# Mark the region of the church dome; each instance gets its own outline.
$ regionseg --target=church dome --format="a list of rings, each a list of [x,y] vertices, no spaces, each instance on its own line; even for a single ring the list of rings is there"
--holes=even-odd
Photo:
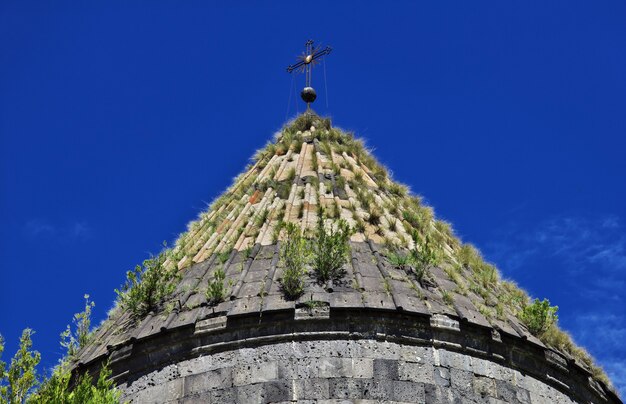
[[[512,283],[500,279],[496,268],[482,260],[477,250],[456,238],[449,224],[436,219],[432,209],[393,180],[356,137],[331,126],[331,121],[308,112],[286,125],[266,147],[258,151],[248,169],[182,234],[173,247],[148,262],[136,276],[155,281],[152,297],[132,292],[140,282],[128,283],[110,317],[97,329],[90,343],[75,356],[74,372],[96,372],[107,360],[125,400],[136,402],[237,402],[246,403],[371,401],[364,402],[520,402],[525,403],[570,402],[619,403],[620,399],[587,355],[554,326],[549,333],[536,333],[521,315],[530,298]]]

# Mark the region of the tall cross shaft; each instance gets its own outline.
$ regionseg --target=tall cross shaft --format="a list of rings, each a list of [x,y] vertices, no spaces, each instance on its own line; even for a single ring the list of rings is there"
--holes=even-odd
[[[332,50],[332,48],[328,46],[321,50],[314,47],[314,43],[312,40],[308,40],[305,44],[305,53],[298,57],[299,61],[296,63],[287,67],[287,72],[291,73],[295,70],[305,73],[305,88],[302,90],[301,95],[302,99],[307,103],[307,108],[310,108],[310,103],[316,100],[316,94],[311,85],[312,77],[312,69],[313,65],[318,63],[320,58],[329,54]]]

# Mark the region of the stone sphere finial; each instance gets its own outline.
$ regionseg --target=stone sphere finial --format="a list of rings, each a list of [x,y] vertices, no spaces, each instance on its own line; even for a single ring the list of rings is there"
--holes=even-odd
[[[306,87],[302,90],[301,95],[301,97],[306,104],[314,102],[317,96],[315,90],[311,87]]]

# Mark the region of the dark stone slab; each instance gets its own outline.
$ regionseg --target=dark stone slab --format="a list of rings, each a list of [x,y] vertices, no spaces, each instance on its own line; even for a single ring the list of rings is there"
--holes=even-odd
[[[350,308],[361,308],[364,306],[362,298],[362,294],[358,292],[346,292],[342,293],[332,293],[330,299],[331,313],[333,308],[339,308],[343,309]]]
[[[272,294],[264,297],[263,304],[263,313],[283,310],[294,309],[295,307],[295,301],[288,301],[283,298],[282,294]]]
[[[396,308],[394,302],[390,295],[385,292],[374,292],[364,291],[363,296],[364,306],[369,308],[382,309],[395,310]]]
[[[331,399],[360,399],[364,398],[363,386],[363,382],[361,379],[341,378],[329,379],[329,390]]]
[[[374,359],[373,364],[373,376],[376,381],[381,379],[386,380],[398,380],[398,361],[393,359]]]
[[[381,278],[381,274],[375,262],[367,261],[366,262],[359,260],[358,263],[360,270],[361,275],[365,278],[366,277]]]
[[[390,399],[398,402],[415,403],[423,403],[426,401],[425,394],[425,388],[423,383],[419,383],[406,381],[390,381],[392,393]]]
[[[378,272],[378,276],[375,277],[365,276],[361,279],[363,283],[360,286],[364,289],[364,293],[385,292],[384,279],[380,276],[380,272]]]
[[[218,369],[206,372],[185,377],[184,384],[184,394],[185,396],[193,394],[206,392],[210,390],[229,388],[233,386],[232,377],[232,369],[228,367]]]
[[[265,270],[255,271],[249,270],[244,279],[244,283],[257,282],[264,281],[267,275],[267,271]]]
[[[202,312],[202,307],[197,307],[191,310],[187,310],[180,312],[170,324],[166,328],[171,329],[179,327],[187,326],[195,323],[198,316]]]
[[[249,269],[249,271],[265,271],[269,270],[271,263],[271,256],[270,258],[262,259],[255,259],[252,263]]]
[[[279,402],[290,401],[292,396],[292,382],[285,380],[279,380],[267,382],[262,384],[263,388],[263,403],[272,403]]]
[[[260,297],[250,297],[248,298],[242,298],[232,301],[233,304],[228,313],[228,316],[236,316],[240,315],[253,313],[261,311],[261,301],[262,301]]]
[[[490,323],[478,310],[467,297],[453,292],[454,299],[453,297],[454,303],[453,305],[459,316],[463,321],[465,321],[488,328],[492,327]]]

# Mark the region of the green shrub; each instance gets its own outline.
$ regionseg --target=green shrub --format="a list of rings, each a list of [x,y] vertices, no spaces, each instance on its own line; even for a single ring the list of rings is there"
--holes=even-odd
[[[1,360],[3,351],[4,351],[4,339],[1,334],[0,337],[0,402],[3,402],[5,394],[4,380],[5,374],[6,364],[5,362]]]
[[[120,290],[115,290],[122,307],[130,311],[133,316],[139,318],[143,317],[153,310],[157,309],[159,304],[168,296],[173,293],[180,275],[175,264],[168,268],[164,266],[166,260],[169,253],[169,250],[164,250],[158,256],[145,260],[142,265],[137,265],[134,270],[127,272],[127,280]]]
[[[225,271],[220,267],[215,270],[213,274],[213,278],[209,280],[206,293],[206,298],[210,305],[216,305],[221,302],[223,302],[226,296],[227,292],[227,286],[225,282]]]
[[[69,324],[65,330],[61,335],[61,345],[67,349],[67,354],[71,357],[75,355],[77,351],[87,345],[91,336],[90,329],[92,308],[95,306],[95,303],[89,300],[89,294],[84,294],[85,304],[84,312],[74,314],[73,321],[76,329],[73,333]]]
[[[281,280],[281,286],[286,298],[291,299],[296,299],[304,292],[306,268],[309,258],[308,247],[307,242],[303,236],[300,227],[293,223],[287,223],[285,227],[287,235],[285,242],[281,246],[279,255],[280,255],[281,264],[284,268],[283,274]]]
[[[36,372],[36,367],[39,363],[41,358],[40,354],[32,349],[32,330],[26,328],[22,334],[18,351],[13,358],[7,372],[5,363],[0,360],[0,403],[37,403],[46,404],[50,403],[71,404],[93,403],[104,404],[119,403],[121,393],[115,386],[107,362],[103,365],[95,386],[90,375],[86,373],[81,375],[70,385],[71,378],[70,355],[66,356],[53,370],[50,377],[41,381]],[[70,331],[62,334],[61,344],[70,351],[67,342],[69,333],[69,340],[76,349],[84,344],[88,343],[90,332],[90,321],[91,309],[94,305],[85,295],[86,302],[84,312],[74,315],[74,321],[78,329],[74,334]],[[0,335],[0,357],[4,348],[3,340]]]
[[[72,389],[70,389],[70,385],[71,373],[66,363],[62,363],[55,368],[50,378],[43,383],[37,392],[30,397],[28,403],[52,403],[75,404],[91,403],[104,404],[115,404],[120,403],[121,391],[117,389],[111,377],[111,371],[106,362],[100,370],[97,381],[94,386],[92,377],[87,373],[81,375],[77,380]]]
[[[519,317],[526,325],[532,334],[540,336],[544,333],[549,330],[552,325],[556,324],[558,317],[556,314],[559,306],[550,306],[549,300],[545,299],[542,301],[535,299],[532,303],[525,306],[520,313]]]
[[[319,281],[323,283],[332,280],[342,277],[341,269],[347,261],[349,250],[349,238],[353,231],[345,220],[339,220],[327,229],[321,216],[317,226],[317,233],[313,245],[313,263],[315,272]]]
[[[0,403],[23,403],[26,399],[31,391],[35,388],[38,383],[36,368],[41,359],[40,353],[36,351],[31,351],[33,330],[27,328],[23,330],[20,340],[19,348],[12,359],[9,366],[8,371],[3,369],[7,366],[0,360],[0,367],[3,371],[0,377]],[[3,341],[0,337],[0,354],[4,348]]]

